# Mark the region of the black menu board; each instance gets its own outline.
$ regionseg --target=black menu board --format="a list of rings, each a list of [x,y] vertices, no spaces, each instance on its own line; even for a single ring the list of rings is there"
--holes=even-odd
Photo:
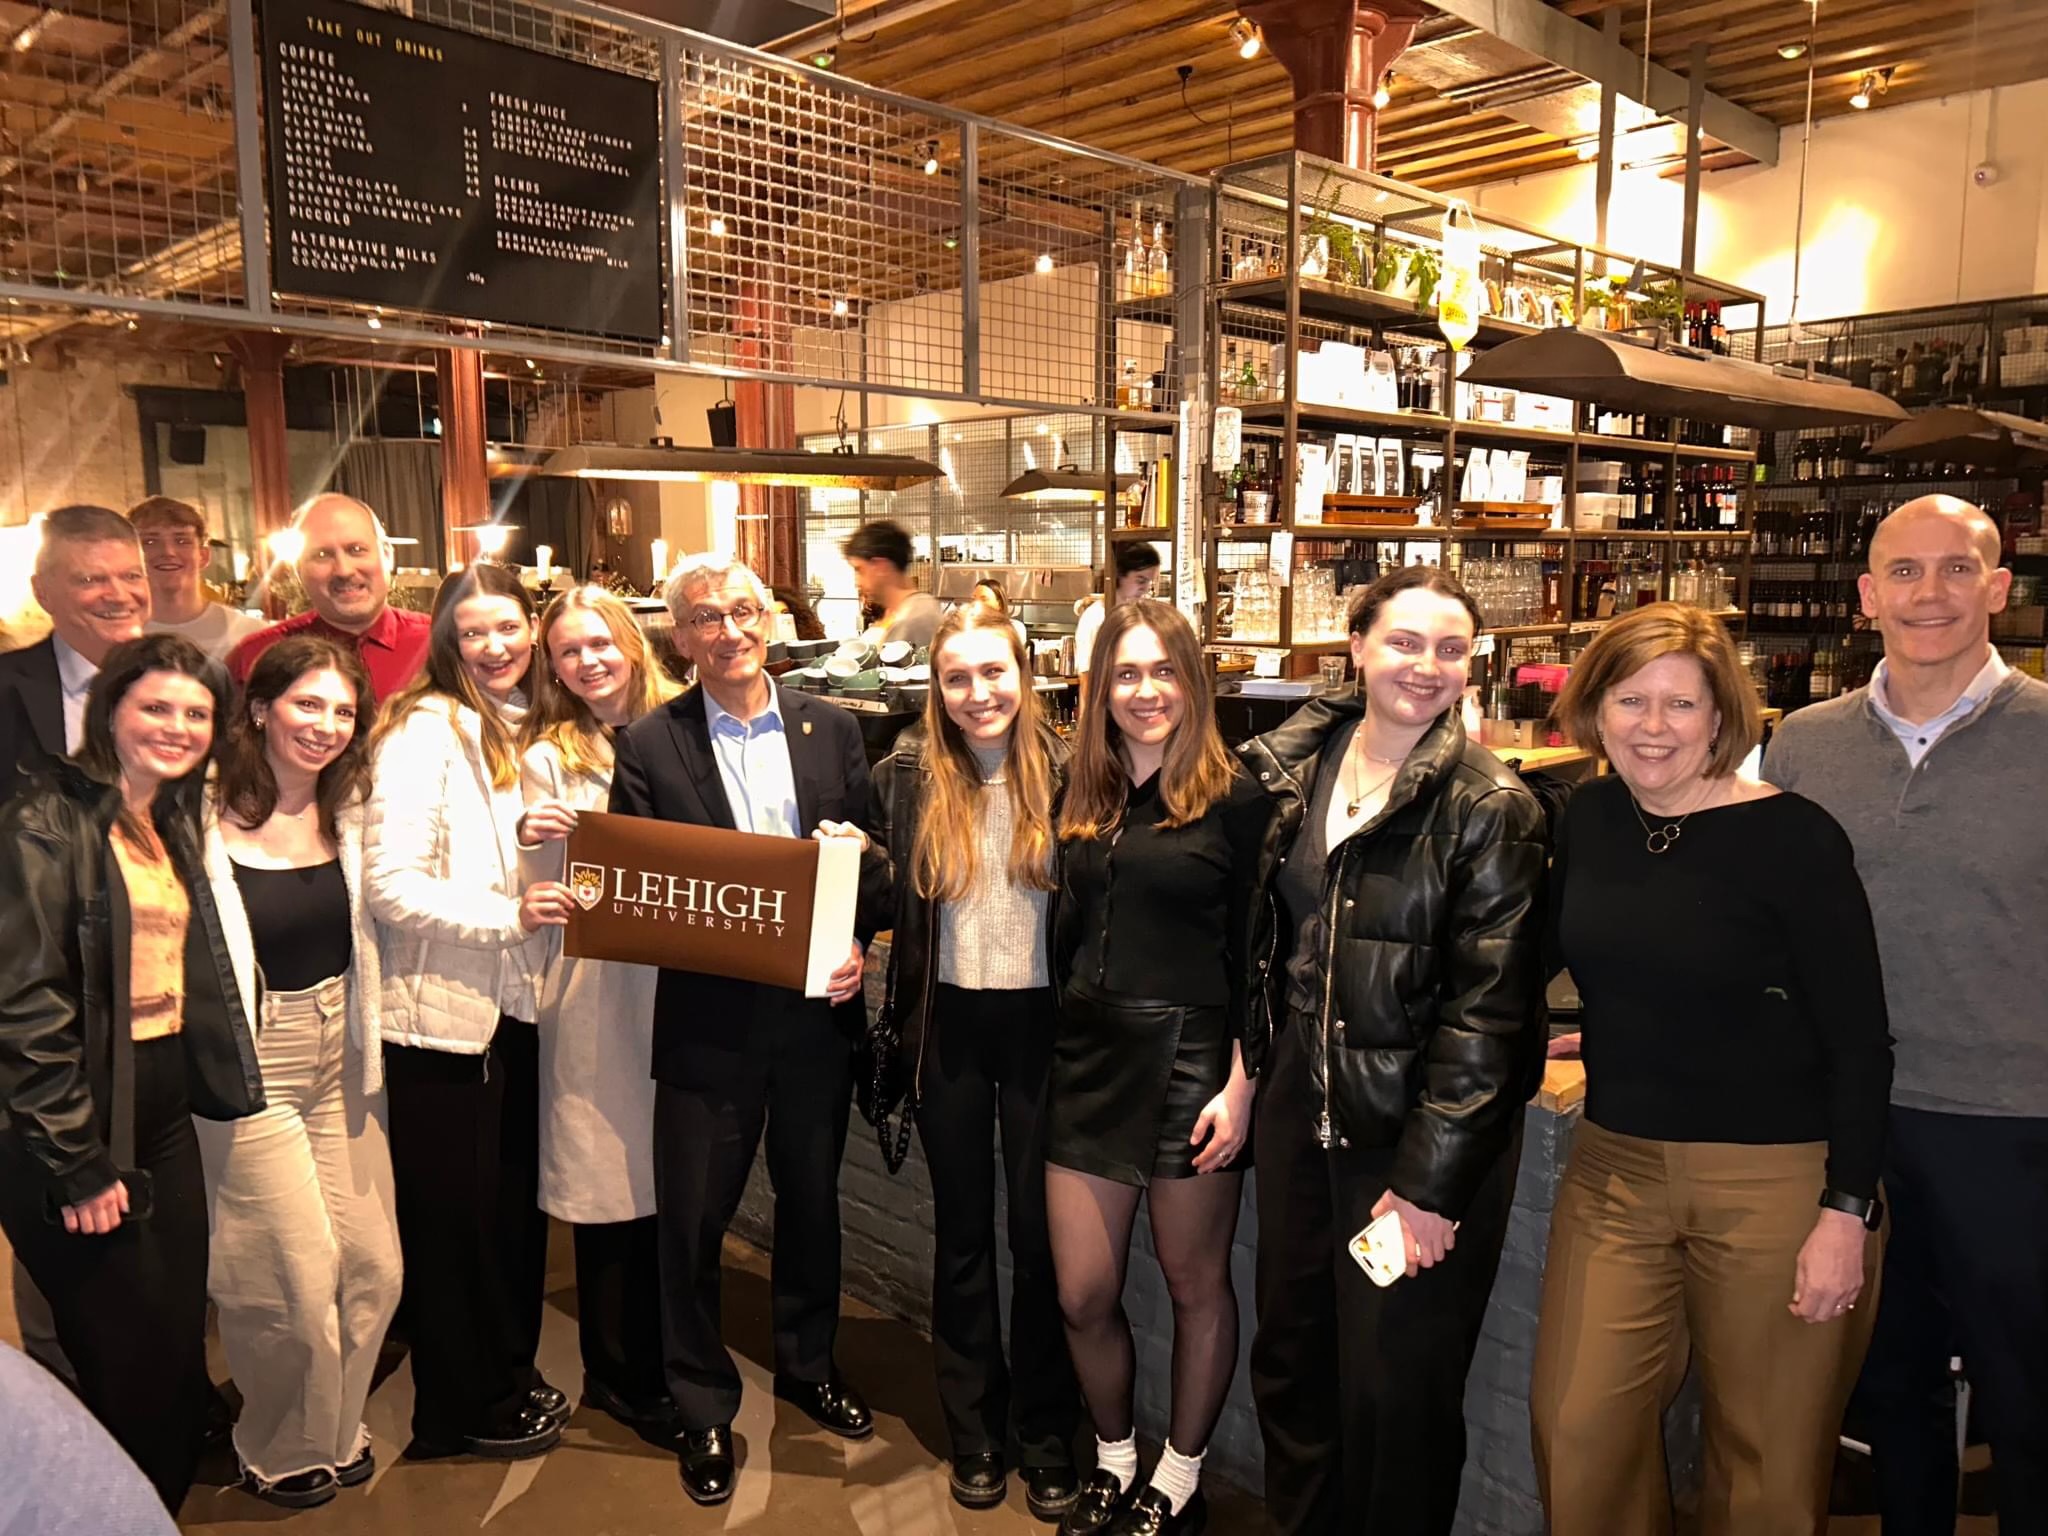
[[[656,83],[377,10],[333,0],[263,0],[262,19],[273,287],[280,292],[648,342],[661,336],[661,152]]]

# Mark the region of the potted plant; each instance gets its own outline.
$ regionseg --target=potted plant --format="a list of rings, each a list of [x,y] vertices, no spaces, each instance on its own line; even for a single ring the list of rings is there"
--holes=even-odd
[[[1399,248],[1381,238],[1374,243],[1368,286],[1384,294],[1395,294],[1400,290],[1403,280],[1403,263]]]
[[[1358,231],[1348,223],[1333,223],[1327,234],[1329,256],[1327,274],[1329,281],[1358,286],[1361,251]]]
[[[1676,338],[1681,328],[1682,306],[1676,281],[1649,285],[1634,308],[1638,324],[1659,324]]]
[[[1437,250],[1427,247],[1417,247],[1408,252],[1406,274],[1407,284],[1418,308],[1427,308],[1434,300],[1441,273],[1441,255]]]

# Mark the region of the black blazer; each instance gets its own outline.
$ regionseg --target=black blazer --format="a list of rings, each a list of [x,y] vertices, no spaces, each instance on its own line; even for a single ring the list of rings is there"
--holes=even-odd
[[[660,709],[645,715],[617,736],[609,808],[612,812],[735,830],[736,825],[711,746],[702,687],[693,687]],[[686,1064],[693,1046],[730,1051],[746,1048],[759,1020],[795,1005],[826,1010],[851,1040],[865,1028],[865,1007],[859,996],[835,1007],[818,998],[806,1003],[787,990],[731,978],[662,969],[655,1002],[653,1077],[662,1082],[689,1083],[701,1076]],[[776,689],[786,730],[802,835],[808,836],[822,820],[869,823],[870,779],[860,727],[847,711],[792,690]],[[872,845],[863,857],[855,933],[864,945],[885,919],[889,887],[887,855]]]
[[[29,775],[53,766],[65,756],[66,742],[61,680],[52,640],[47,638],[33,645],[0,655],[0,805],[14,798],[25,786]]]

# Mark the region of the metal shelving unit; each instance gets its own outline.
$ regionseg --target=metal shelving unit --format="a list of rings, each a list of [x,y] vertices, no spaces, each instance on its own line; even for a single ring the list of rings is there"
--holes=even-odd
[[[1655,554],[1657,592],[1668,597],[1686,544],[1728,553],[1741,562],[1735,591],[1747,594],[1750,522],[1746,495],[1740,527],[1730,530],[1687,530],[1676,527],[1677,490],[1682,469],[1753,464],[1754,449],[1618,437],[1567,427],[1457,419],[1456,360],[1413,295],[1331,278],[1334,247],[1353,254],[1361,278],[1369,251],[1375,276],[1384,276],[1384,253],[1434,252],[1447,198],[1303,154],[1286,152],[1219,171],[1212,235],[1208,370],[1222,403],[1240,407],[1246,436],[1279,440],[1279,491],[1270,525],[1224,522],[1215,499],[1205,508],[1208,637],[1213,646],[1285,650],[1296,676],[1340,642],[1297,635],[1294,594],[1307,547],[1340,547],[1361,562],[1408,559],[1410,545],[1436,545],[1451,566],[1504,556],[1557,562],[1565,608],[1557,622],[1492,627],[1497,642],[1571,642],[1601,622],[1574,602],[1578,570],[1626,545]],[[1439,466],[1440,514],[1447,516],[1463,455],[1473,448],[1525,450],[1564,479],[1564,526],[1523,532],[1439,526],[1365,527],[1319,523],[1294,505],[1299,448],[1306,435],[1368,433],[1423,444]],[[1534,332],[1537,311],[1561,319],[1585,312],[1589,294],[1608,294],[1607,270],[1644,269],[1643,288],[1683,306],[1698,300],[1733,307],[1746,328],[1731,337],[1731,352],[1758,356],[1762,343],[1763,296],[1702,277],[1551,237],[1529,227],[1479,214],[1482,280],[1530,318],[1482,316],[1470,347],[1480,349]],[[1351,341],[1362,336],[1388,348],[1435,346],[1434,398],[1449,410],[1367,410],[1301,400],[1297,363],[1305,342]],[[1579,483],[1582,463],[1619,459],[1663,468],[1662,488],[1651,529],[1581,527]],[[1225,637],[1222,583],[1234,570],[1258,566],[1246,556],[1281,532],[1292,536],[1294,566],[1277,583],[1277,624],[1269,639]],[[1748,609],[1745,597],[1728,616],[1739,621]]]

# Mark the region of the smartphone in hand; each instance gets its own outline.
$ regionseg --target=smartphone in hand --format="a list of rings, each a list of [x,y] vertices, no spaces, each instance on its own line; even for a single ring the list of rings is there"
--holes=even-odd
[[[1388,1210],[1351,1239],[1348,1248],[1354,1260],[1375,1285],[1385,1288],[1406,1275],[1407,1269],[1404,1233],[1397,1210]]]

